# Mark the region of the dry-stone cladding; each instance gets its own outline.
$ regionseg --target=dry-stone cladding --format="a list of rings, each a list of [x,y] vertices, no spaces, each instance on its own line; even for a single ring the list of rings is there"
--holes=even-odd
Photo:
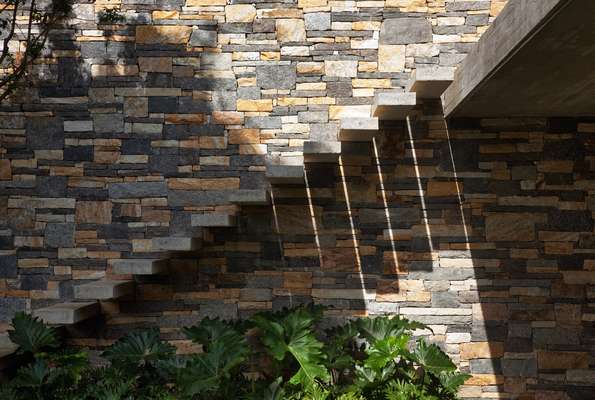
[[[383,123],[375,142],[345,143],[341,164],[307,166],[308,190],[299,185],[273,188],[274,205],[237,207],[228,201],[236,189],[266,189],[265,164],[301,165],[304,140],[336,140],[341,117],[369,117],[374,93],[404,88],[411,71],[422,66],[456,66],[506,3],[502,1],[414,0],[354,1],[311,0],[229,3],[225,0],[98,1],[76,5],[73,19],[52,35],[27,89],[0,109],[0,332],[16,310],[33,309],[73,298],[73,285],[92,279],[115,278],[108,260],[138,256],[151,251],[153,237],[198,235],[194,222],[210,220],[191,215],[209,211],[237,214],[237,228],[217,227],[205,231],[205,246],[197,252],[174,255],[167,275],[137,277],[135,298],[101,304],[104,320],[94,321],[91,333],[73,332],[72,343],[99,348],[134,326],[157,325],[183,351],[187,348],[178,329],[205,316],[244,317],[259,310],[274,309],[312,301],[327,305],[329,321],[349,316],[398,312],[431,325],[438,341],[472,377],[461,394],[464,398],[592,399],[595,381],[594,357],[595,241],[592,213],[595,208],[595,125],[583,120],[453,120],[447,128],[437,104],[426,102],[414,111],[410,133],[403,122]],[[118,5],[126,17],[126,25],[98,25],[95,12]]]

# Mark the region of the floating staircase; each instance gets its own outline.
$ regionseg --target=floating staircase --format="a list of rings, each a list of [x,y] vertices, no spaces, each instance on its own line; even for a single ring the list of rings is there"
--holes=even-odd
[[[438,99],[450,85],[454,79],[455,67],[427,67],[425,68],[419,68],[413,71],[412,75],[406,87],[406,91],[416,93],[418,99]]]
[[[33,311],[33,315],[40,318],[45,322],[52,325],[72,325],[84,320],[91,318],[99,314],[100,310],[99,304],[96,300],[92,302],[68,302],[56,304],[51,306],[39,309]]]
[[[340,120],[340,125],[339,140],[347,142],[360,142],[371,141],[377,133],[379,129],[379,122],[378,118],[345,118]]]
[[[231,227],[236,225],[236,217],[232,214],[221,212],[209,212],[211,213],[195,214],[191,215],[191,225],[194,227]]]
[[[341,142],[337,141],[305,141],[304,143],[303,150],[304,162],[321,163],[333,163],[337,161],[341,153]]]
[[[231,194],[229,199],[231,203],[236,204],[241,206],[244,205],[251,206],[262,205],[266,205],[270,204],[270,195],[268,190],[254,190],[244,189],[235,191]]]
[[[409,92],[402,92],[393,91],[389,92],[383,92],[376,94],[372,108],[372,116],[382,120],[400,120],[405,119],[410,112],[417,104],[417,98],[415,93]]]
[[[96,300],[105,301],[120,298],[134,293],[134,281],[126,280],[121,281],[113,280],[100,280],[78,285],[74,287],[74,298],[77,300]]]
[[[266,177],[268,181],[272,184],[304,184],[304,170],[302,165],[275,165],[269,164],[266,168]]]

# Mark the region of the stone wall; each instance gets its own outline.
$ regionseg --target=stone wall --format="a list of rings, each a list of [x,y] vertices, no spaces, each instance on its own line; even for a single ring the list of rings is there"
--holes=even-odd
[[[133,327],[159,324],[164,335],[185,351],[179,328],[205,316],[244,317],[256,311],[312,301],[330,306],[329,321],[347,316],[398,312],[432,325],[438,342],[473,376],[461,395],[468,398],[492,397],[534,399],[590,398],[595,382],[592,302],[595,297],[593,217],[595,185],[594,124],[572,120],[491,120],[451,121],[448,130],[438,105],[427,101],[411,115],[410,130],[405,122],[384,123],[374,142],[347,143],[339,164],[307,164],[307,185],[272,186],[272,205],[236,207],[228,198],[237,189],[266,189],[265,162],[301,165],[303,140],[336,140],[339,118],[369,115],[375,92],[403,88],[413,68],[431,65],[456,66],[505,3],[501,1],[395,0],[358,2],[315,0],[226,4],[226,0],[176,0],[119,3],[128,23],[121,25],[97,25],[95,12],[116,3],[109,1],[75,5],[76,18],[52,35],[46,55],[36,66],[29,87],[0,109],[0,138],[0,331],[16,310],[33,309],[73,298],[73,284],[113,276],[108,260],[151,253],[151,237],[203,234],[206,243],[200,251],[175,255],[166,276],[137,277],[135,298],[102,304],[103,316],[90,322],[94,332],[73,329],[71,343],[99,348]],[[238,214],[238,226],[200,232],[190,226],[190,215],[213,210]]]

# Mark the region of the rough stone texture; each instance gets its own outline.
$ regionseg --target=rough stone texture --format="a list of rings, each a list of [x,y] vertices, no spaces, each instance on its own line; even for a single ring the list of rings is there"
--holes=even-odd
[[[322,0],[259,3],[253,21],[251,5],[229,4],[222,0],[191,0],[181,3],[120,4],[124,11],[142,11],[143,24],[102,31],[91,18],[75,18],[64,30],[60,45],[81,51],[81,78],[72,79],[71,52],[55,50],[47,60],[54,83],[31,84],[31,95],[19,98],[20,105],[3,105],[0,115],[0,332],[9,329],[6,323],[17,310],[36,309],[69,299],[74,281],[102,279],[107,274],[150,274],[132,297],[118,301],[125,318],[107,318],[99,330],[106,341],[133,327],[155,320],[171,339],[182,338],[179,328],[206,316],[232,318],[309,301],[333,306],[330,317],[401,312],[433,326],[436,342],[444,346],[464,371],[474,374],[461,395],[465,398],[518,398],[536,400],[592,397],[594,383],[593,360],[593,304],[595,297],[593,211],[595,207],[593,120],[451,120],[447,126],[436,102],[425,101],[414,109],[411,125],[415,155],[403,121],[381,121],[373,142],[342,143],[342,169],[333,164],[306,163],[305,178],[302,149],[307,140],[336,140],[340,118],[369,118],[376,94],[404,90],[412,69],[456,65],[472,47],[503,2],[388,0],[383,8],[379,2],[332,3]],[[237,214],[237,227],[192,228],[192,216],[210,213]],[[93,65],[139,66],[124,70],[135,75],[90,75]],[[161,262],[174,237],[188,238],[169,259]],[[80,336],[68,339],[84,346],[90,338]],[[407,21],[385,23],[381,34],[381,22],[397,17]],[[166,19],[153,17],[163,11],[174,12]],[[260,195],[271,188],[270,203]],[[206,234],[202,249],[193,245]]]
[[[394,19],[388,19],[383,21],[380,32],[380,43],[394,45],[404,44],[423,43],[432,42],[432,29],[431,22],[425,18],[396,18]]]

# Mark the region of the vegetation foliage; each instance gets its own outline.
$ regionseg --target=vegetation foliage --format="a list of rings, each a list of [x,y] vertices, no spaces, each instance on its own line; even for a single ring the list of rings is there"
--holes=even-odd
[[[177,355],[173,346],[160,339],[158,329],[141,330],[125,335],[101,354],[110,363],[101,367],[91,366],[86,352],[65,349],[60,346],[56,332],[33,317],[19,312],[14,318],[10,339],[19,346],[19,352],[30,356],[31,363],[20,368],[9,382],[0,388],[0,398],[20,400],[30,399],[59,400],[193,400],[198,399],[221,400],[237,399],[256,400],[457,400],[457,391],[469,376],[458,372],[453,362],[439,347],[420,338],[413,340],[414,329],[428,329],[425,325],[398,317],[361,318],[323,332],[316,328],[322,317],[322,308],[314,306],[302,306],[274,313],[260,313],[243,322],[228,322],[217,319],[204,318],[198,325],[183,329],[184,336],[203,347],[199,354]]]

